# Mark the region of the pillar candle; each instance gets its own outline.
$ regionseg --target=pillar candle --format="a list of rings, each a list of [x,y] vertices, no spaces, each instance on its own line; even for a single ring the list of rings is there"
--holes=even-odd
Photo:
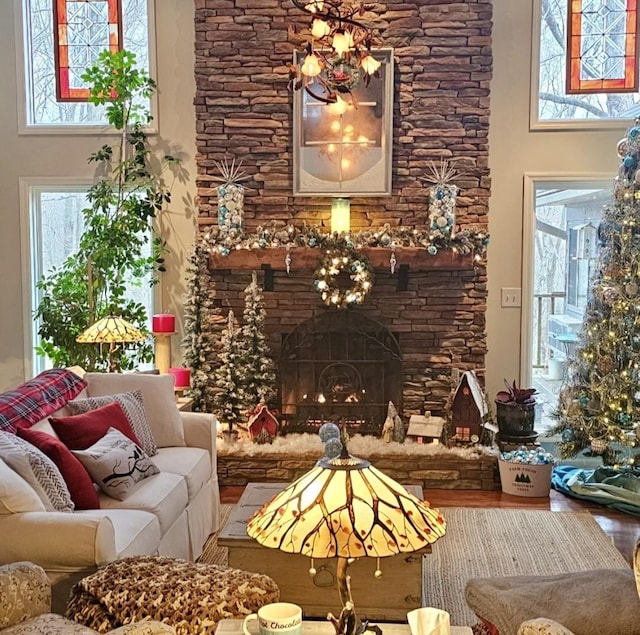
[[[167,372],[175,377],[175,388],[186,388],[190,386],[190,369],[186,368],[169,368]]]
[[[152,316],[152,333],[175,333],[175,316],[171,314],[157,314]]]

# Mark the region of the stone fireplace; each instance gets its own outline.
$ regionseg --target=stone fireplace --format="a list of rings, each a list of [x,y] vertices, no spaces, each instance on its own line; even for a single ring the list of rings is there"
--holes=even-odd
[[[445,249],[432,256],[423,249],[395,249],[396,271],[390,272],[391,249],[374,249],[375,284],[363,304],[354,309],[327,308],[314,288],[313,273],[320,254],[318,249],[292,249],[290,271],[286,272],[284,250],[267,247],[210,257],[210,283],[217,307],[242,315],[245,289],[256,269],[265,288],[266,330],[279,378],[278,406],[289,429],[310,429],[325,417],[340,418],[366,432],[379,432],[391,399],[404,417],[429,411],[444,416],[457,371],[476,369],[482,380],[485,361],[486,263]],[[388,197],[351,197],[351,230],[375,232],[387,225],[392,229],[425,230],[428,226],[428,167],[444,158],[458,160],[456,231],[487,231],[490,188],[488,160],[489,90],[491,75],[491,1],[420,0],[372,3],[362,18],[374,27],[382,46],[393,48],[395,65],[393,148],[393,194]],[[293,197],[292,96],[286,83],[294,49],[286,29],[302,17],[288,0],[195,0],[198,223],[201,234],[217,222],[215,162],[231,154],[250,178],[245,182],[244,221],[246,235],[267,224],[329,225],[330,197]]]

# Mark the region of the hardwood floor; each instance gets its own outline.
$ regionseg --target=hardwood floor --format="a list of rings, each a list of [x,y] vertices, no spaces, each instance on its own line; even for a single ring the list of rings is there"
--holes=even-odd
[[[633,550],[640,537],[640,518],[589,502],[571,498],[552,489],[549,498],[542,499],[511,496],[498,492],[467,490],[454,490],[432,489],[425,492],[425,499],[434,507],[442,508],[451,507],[542,509],[554,511],[589,511],[606,534],[611,537],[616,547],[630,564],[632,563]],[[239,486],[226,486],[221,488],[221,499],[223,503],[236,503],[245,487]]]

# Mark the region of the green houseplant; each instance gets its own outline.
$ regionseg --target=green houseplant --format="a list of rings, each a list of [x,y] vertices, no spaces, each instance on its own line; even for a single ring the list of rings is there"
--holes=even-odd
[[[537,390],[533,388],[521,388],[517,386],[515,380],[511,383],[504,379],[506,389],[498,392],[495,399],[496,407],[496,414],[500,438],[506,441],[524,441],[534,434],[535,407]]]
[[[162,177],[165,167],[176,161],[168,155],[156,167],[144,128],[152,119],[145,105],[156,89],[156,84],[144,71],[136,68],[134,54],[124,50],[117,52],[104,51],[82,76],[90,88],[90,102],[105,109],[106,118],[117,136],[113,143],[104,145],[89,157],[89,162],[96,164],[97,179],[87,192],[87,207],[82,210],[83,229],[78,248],[60,266],[49,271],[37,284],[41,298],[35,313],[42,344],[36,349],[38,354],[49,357],[55,366],[78,364],[89,370],[105,370],[108,365],[108,351],[97,345],[76,343],[76,337],[88,326],[106,315],[120,315],[146,333],[148,318],[144,304],[127,296],[128,288],[157,283],[157,270],[163,270],[164,243],[158,237],[150,238],[152,220],[171,199]],[[119,368],[134,368],[138,363],[152,359],[152,343],[148,339],[127,351],[119,349]]]

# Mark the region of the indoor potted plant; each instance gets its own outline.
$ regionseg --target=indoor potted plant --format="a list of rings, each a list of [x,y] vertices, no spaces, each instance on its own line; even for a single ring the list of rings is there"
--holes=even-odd
[[[534,427],[536,397],[537,391],[533,388],[521,388],[517,386],[515,380],[511,383],[504,379],[506,389],[498,392],[495,399],[496,407],[496,414],[500,438],[507,441],[525,441],[535,434]]]
[[[164,270],[164,241],[158,236],[149,236],[153,221],[171,199],[170,192],[163,178],[164,169],[178,163],[172,156],[155,157],[152,152],[144,126],[150,123],[152,116],[144,104],[156,90],[156,82],[136,66],[135,55],[125,50],[114,52],[104,51],[82,76],[90,91],[89,103],[104,107],[107,121],[113,127],[114,143],[106,143],[88,158],[96,167],[97,179],[87,192],[87,206],[82,211],[84,225],[78,248],[60,266],[49,271],[37,284],[41,299],[34,313],[42,343],[37,348],[38,354],[48,357],[54,366],[80,365],[86,370],[105,370],[108,366],[108,347],[98,347],[77,342],[77,336],[97,320],[110,314],[124,318],[147,334],[148,311],[142,302],[133,298],[129,291],[146,283],[153,285],[158,281],[157,272]],[[149,339],[117,351],[118,367],[128,370],[153,359],[153,349]]]

